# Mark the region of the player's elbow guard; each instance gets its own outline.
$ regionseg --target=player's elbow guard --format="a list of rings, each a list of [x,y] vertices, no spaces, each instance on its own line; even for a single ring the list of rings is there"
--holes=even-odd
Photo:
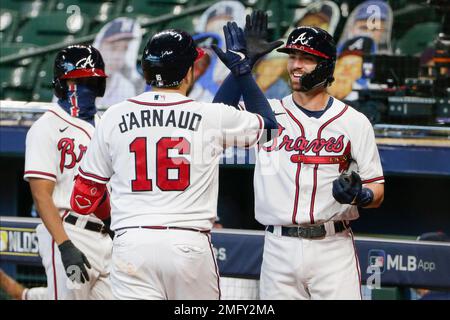
[[[78,213],[83,215],[87,215],[96,212],[100,205],[103,205],[104,202],[107,202],[109,207],[109,199],[104,199],[105,192],[107,192],[105,184],[101,184],[84,178],[78,175],[75,180],[73,191],[71,197],[71,206],[73,210]]]

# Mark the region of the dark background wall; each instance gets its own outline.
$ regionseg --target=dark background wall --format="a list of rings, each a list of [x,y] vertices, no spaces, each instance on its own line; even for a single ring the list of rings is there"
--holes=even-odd
[[[450,234],[450,178],[434,176],[410,176],[386,175],[385,198],[383,205],[377,209],[360,209],[361,217],[352,224],[354,232],[361,234],[381,234],[417,236],[421,233],[440,230]],[[253,176],[253,168],[246,166],[221,166],[219,177],[219,194],[218,213],[223,227],[261,230],[264,228],[254,219]],[[31,213],[32,199],[28,184],[23,180],[24,158],[19,156],[2,157],[0,159],[0,215],[18,216],[29,217]]]
[[[355,233],[374,234],[408,235],[413,236],[426,232],[441,230],[450,235],[450,178],[434,176],[409,176],[387,175],[385,189],[385,200],[381,207],[376,209],[360,209],[360,218],[352,224]],[[221,168],[220,174],[219,213],[222,222],[225,227],[236,228],[262,229],[261,225],[253,219],[253,169]]]

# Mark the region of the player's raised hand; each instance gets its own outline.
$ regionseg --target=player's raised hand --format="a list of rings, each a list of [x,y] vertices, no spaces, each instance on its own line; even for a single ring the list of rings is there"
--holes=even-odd
[[[244,32],[247,45],[247,51],[251,66],[252,66],[262,57],[283,44],[282,40],[271,42],[267,42],[268,32],[268,16],[264,11],[256,10],[251,13],[253,14],[246,16],[246,22]]]
[[[247,54],[247,50],[245,38],[243,30],[237,26],[236,22],[228,22],[226,26],[223,27],[226,45],[226,51],[224,52],[219,48],[215,45],[212,45],[213,50],[214,50],[220,59],[230,70],[234,76],[238,77],[247,74],[251,73],[251,68]]]
[[[72,281],[79,283],[84,283],[89,280],[89,276],[86,267],[90,269],[91,266],[87,258],[70,240],[66,240],[58,246],[61,254],[61,258],[67,275]]]

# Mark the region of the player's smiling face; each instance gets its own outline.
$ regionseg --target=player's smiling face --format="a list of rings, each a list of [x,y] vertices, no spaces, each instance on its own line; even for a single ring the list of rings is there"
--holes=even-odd
[[[289,54],[287,66],[287,70],[289,75],[291,86],[293,91],[299,91],[301,86],[299,79],[304,74],[312,72],[315,68],[318,62],[316,57],[313,55],[299,51],[294,51]]]

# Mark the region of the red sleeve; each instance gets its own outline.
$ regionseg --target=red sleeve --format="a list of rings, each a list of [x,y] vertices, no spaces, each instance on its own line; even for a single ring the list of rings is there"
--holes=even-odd
[[[87,215],[95,212],[101,203],[103,199],[104,194],[106,190],[106,185],[95,182],[84,178],[79,175],[75,178],[75,182],[71,197],[71,206],[74,211],[78,213],[83,215]],[[107,202],[109,205],[109,196]]]

